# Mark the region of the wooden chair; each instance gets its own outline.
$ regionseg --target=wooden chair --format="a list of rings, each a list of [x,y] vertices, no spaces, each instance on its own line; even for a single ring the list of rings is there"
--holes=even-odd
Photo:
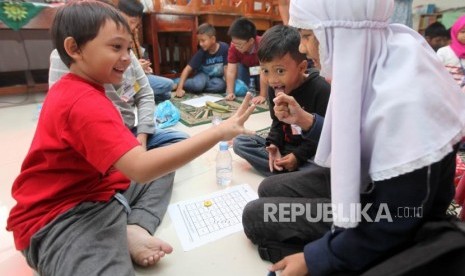
[[[149,44],[151,48],[149,51],[149,56],[152,61],[154,74],[158,75],[162,75],[170,77],[177,76],[187,63],[192,54],[196,52],[197,48],[197,37],[196,37],[198,21],[196,15],[192,14],[172,14],[151,12],[153,13],[144,14],[143,23],[143,39],[144,43]]]

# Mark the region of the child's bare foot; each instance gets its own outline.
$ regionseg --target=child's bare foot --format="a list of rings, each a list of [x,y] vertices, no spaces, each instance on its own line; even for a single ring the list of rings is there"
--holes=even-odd
[[[139,265],[144,266],[150,266],[156,264],[164,255],[172,252],[173,248],[167,243],[157,238],[152,236],[144,229],[137,225],[128,225],[127,228],[128,246],[131,257],[134,262]]]

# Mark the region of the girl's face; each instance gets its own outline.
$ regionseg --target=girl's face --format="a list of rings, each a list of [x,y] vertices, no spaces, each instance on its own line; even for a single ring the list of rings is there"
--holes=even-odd
[[[461,28],[457,34],[457,39],[461,44],[465,45],[465,27],[464,27],[462,28]]]
[[[320,59],[319,54],[319,43],[313,32],[314,31],[301,29],[299,31],[301,38],[299,49],[300,53],[306,54],[307,58],[312,60],[314,64],[314,65],[317,69],[321,69]]]

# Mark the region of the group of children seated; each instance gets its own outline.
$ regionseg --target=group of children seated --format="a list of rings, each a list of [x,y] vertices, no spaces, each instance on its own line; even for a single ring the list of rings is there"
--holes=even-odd
[[[178,82],[175,97],[183,97],[186,92],[197,93],[205,92],[208,93],[218,93],[225,94],[225,100],[234,100],[236,96],[244,96],[247,91],[242,88],[255,88],[260,92],[252,100],[253,103],[258,104],[264,103],[266,99],[266,85],[259,76],[260,72],[260,65],[257,53],[261,37],[257,35],[257,31],[253,22],[245,18],[239,18],[233,22],[229,29],[228,34],[231,38],[231,45],[216,40],[216,32],[215,27],[207,23],[202,24],[198,27],[197,36],[200,48],[191,59],[188,64],[183,70]]]
[[[441,219],[453,195],[452,180],[457,143],[465,132],[465,100],[458,87],[465,91],[465,16],[460,17],[451,29],[451,43],[447,45],[433,34],[432,28],[424,35],[437,55],[410,28],[386,24],[392,12],[392,0],[355,0],[342,3],[335,0],[291,0],[290,26],[276,25],[258,37],[254,23],[246,18],[238,18],[229,29],[231,45],[216,40],[215,28],[208,24],[199,25],[197,36],[200,47],[183,71],[177,84],[165,80],[168,92],[157,93],[149,62],[143,59],[133,35],[141,23],[142,6],[137,0],[120,0],[116,8],[99,0],[68,2],[56,15],[52,29],[52,38],[56,49],[51,53],[50,86],[30,149],[12,189],[13,196],[17,202],[8,219],[7,229],[13,232],[16,248],[22,252],[30,266],[43,275],[85,275],[90,271],[100,275],[133,275],[133,263],[143,266],[153,265],[174,249],[169,244],[153,236],[170,202],[175,170],[203,153],[220,141],[232,140],[235,153],[249,162],[255,170],[266,177],[259,187],[259,199],[248,204],[243,213],[244,230],[248,238],[258,246],[262,258],[276,263],[270,270],[282,270],[289,275],[324,275],[346,271],[358,274],[411,245],[410,241],[426,221]],[[238,111],[225,121],[192,137],[178,131],[155,129],[153,115],[156,99],[167,100],[172,89],[179,98],[187,93],[225,93],[226,100],[234,100],[237,78],[248,85],[252,79],[260,94],[253,96],[247,92]],[[299,204],[373,204],[378,208],[387,202],[391,211],[398,207],[423,207],[425,216],[377,222],[334,220],[334,225],[325,221],[311,222],[302,217],[292,224],[264,221],[264,205],[290,203]],[[257,105],[268,101],[272,123],[266,139],[243,127]],[[419,82],[408,88],[411,81],[406,73],[417,69]],[[341,14],[323,13],[337,3],[341,5]],[[440,65],[439,58],[460,86],[455,84]],[[418,132],[420,140],[409,138]],[[351,12],[364,8],[368,13]],[[432,109],[440,115],[430,117]],[[309,60],[316,68],[308,69]],[[442,134],[433,139],[431,134]],[[408,57],[414,51],[419,55]]]

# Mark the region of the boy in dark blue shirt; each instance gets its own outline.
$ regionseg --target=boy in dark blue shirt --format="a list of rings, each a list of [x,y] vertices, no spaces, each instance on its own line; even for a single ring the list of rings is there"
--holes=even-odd
[[[225,67],[227,64],[227,56],[229,47],[225,42],[216,42],[216,31],[214,27],[207,23],[200,25],[197,32],[197,37],[201,48],[192,58],[187,66],[183,70],[176,91],[176,97],[183,97],[186,91],[194,93],[199,93],[203,92],[212,93],[222,93],[225,91],[226,85],[224,78]],[[194,69],[196,73],[194,77],[188,79],[188,77]]]

